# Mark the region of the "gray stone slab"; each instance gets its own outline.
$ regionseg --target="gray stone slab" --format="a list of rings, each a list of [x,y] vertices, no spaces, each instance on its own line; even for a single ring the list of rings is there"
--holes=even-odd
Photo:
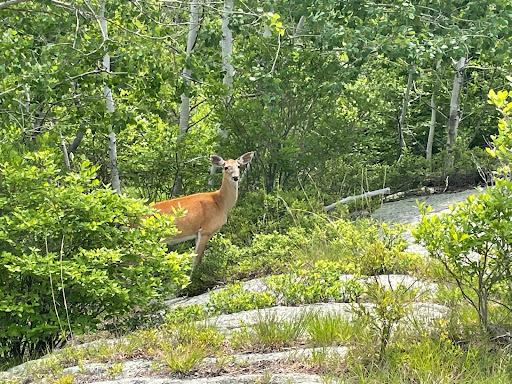
[[[266,376],[262,374],[249,374],[247,375],[230,375],[214,377],[185,379],[155,378],[129,378],[117,380],[112,380],[96,382],[96,384],[253,384],[259,382],[265,382]],[[291,383],[296,384],[321,383],[323,382],[321,377],[317,375],[294,373],[282,374],[269,375],[270,381],[273,384],[287,384]]]

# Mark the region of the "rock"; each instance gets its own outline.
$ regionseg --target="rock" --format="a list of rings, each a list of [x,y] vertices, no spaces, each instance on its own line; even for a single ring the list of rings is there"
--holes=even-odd
[[[170,309],[178,307],[184,307],[194,305],[204,305],[209,302],[210,298],[210,291],[205,293],[197,296],[191,297],[180,297],[164,300],[162,304],[170,308]],[[219,288],[212,291],[218,291],[224,288]]]
[[[264,362],[273,362],[281,360],[292,361],[300,361],[311,358],[314,352],[325,353],[331,356],[333,355],[341,357],[345,356],[347,352],[347,347],[335,347],[292,349],[285,351],[266,353],[261,353],[239,354],[230,356],[230,359],[233,363],[249,365]],[[203,363],[210,364],[215,364],[220,358],[206,358]]]
[[[382,204],[372,215],[376,220],[391,223],[413,224],[420,222],[420,216],[418,208],[418,203],[425,202],[426,205],[432,205],[432,210],[431,215],[449,211],[450,204],[464,201],[470,195],[480,193],[475,189],[466,190],[466,191],[444,194],[433,194],[425,196],[418,196],[389,203]]]
[[[109,375],[109,371],[113,370],[114,364],[110,363],[87,363],[80,366],[75,366],[66,368],[62,371],[68,374],[72,374],[79,378],[83,378],[83,381],[90,381],[94,378],[100,379],[107,379]],[[154,363],[152,360],[140,359],[138,360],[126,361],[119,363],[123,371],[116,375],[116,379],[120,379],[125,378],[141,376],[142,377],[147,375],[147,373],[152,371]]]
[[[318,303],[295,307],[275,306],[275,307],[246,311],[232,314],[215,316],[206,320],[206,323],[216,327],[222,332],[228,333],[239,328],[246,326],[250,327],[255,325],[263,318],[270,316],[274,316],[281,321],[290,321],[296,318],[310,313],[327,314],[335,315],[344,317],[349,320],[353,318],[354,314],[349,303]],[[432,320],[444,317],[449,311],[448,307],[440,305],[428,303],[413,303],[411,312],[409,317],[429,324]],[[361,303],[371,309],[374,305],[367,303]]]
[[[266,379],[270,380],[269,383],[276,384],[284,384],[288,383],[299,384],[320,383],[324,382],[321,377],[317,375],[294,373],[287,374],[274,374],[267,376],[262,374],[230,375],[213,377],[184,379],[171,378],[129,378],[116,380],[100,381],[95,384],[182,384],[244,384],[242,383],[253,384],[259,382],[267,382]]]
[[[374,281],[383,286],[387,289],[391,289],[395,290],[400,285],[411,290],[417,290],[416,297],[418,298],[423,295],[427,294],[429,296],[432,294],[437,292],[438,288],[437,284],[432,282],[428,282],[422,281],[417,278],[413,276],[407,275],[392,274],[388,275],[380,275],[368,277],[366,280],[366,285]]]
[[[432,210],[428,216],[449,212],[449,206],[457,202],[465,201],[468,196],[479,193],[478,189],[472,189],[464,191],[444,194],[433,194],[426,196],[418,196],[388,203],[381,205],[372,215],[373,218],[379,221],[391,223],[414,224],[419,223],[421,219],[418,207],[418,203],[425,202],[426,205],[432,206]],[[428,251],[422,245],[416,244],[413,237],[410,228],[404,234],[404,238],[409,243],[406,251],[419,254],[424,257],[428,257]]]

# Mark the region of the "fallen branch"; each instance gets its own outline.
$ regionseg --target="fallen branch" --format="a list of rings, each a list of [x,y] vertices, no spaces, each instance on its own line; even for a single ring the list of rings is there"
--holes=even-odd
[[[351,196],[342,199],[338,201],[323,208],[325,212],[327,212],[333,209],[336,205],[341,204],[347,203],[347,202],[355,200],[359,198],[363,198],[375,196],[379,195],[388,194],[390,193],[390,189],[389,187],[387,188],[381,189],[364,193],[359,195]]]

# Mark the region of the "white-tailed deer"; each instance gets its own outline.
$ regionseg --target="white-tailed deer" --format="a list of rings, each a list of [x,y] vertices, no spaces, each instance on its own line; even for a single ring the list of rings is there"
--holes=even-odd
[[[199,193],[183,197],[155,203],[152,207],[156,209],[162,214],[173,214],[175,210],[182,208],[186,211],[185,215],[176,219],[175,224],[180,233],[163,241],[170,245],[179,243],[188,240],[195,239],[195,250],[196,256],[193,263],[194,267],[201,263],[206,244],[211,237],[226,223],[228,213],[235,204],[238,196],[238,182],[240,175],[239,166],[247,164],[252,160],[254,152],[248,152],[236,159],[225,160],[215,155],[210,156],[213,166],[224,167],[222,184],[219,190],[213,192]]]

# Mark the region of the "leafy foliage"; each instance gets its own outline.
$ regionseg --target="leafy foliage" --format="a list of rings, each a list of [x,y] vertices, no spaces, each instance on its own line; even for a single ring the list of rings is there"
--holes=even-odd
[[[99,321],[127,313],[136,306],[143,307],[166,292],[171,292],[187,283],[188,256],[169,253],[157,240],[175,231],[171,221],[157,216],[142,217],[152,212],[139,201],[115,194],[112,190],[102,187],[95,175],[97,168],[86,160],[76,162],[74,171],[65,172],[60,169],[60,156],[49,150],[28,153],[23,155],[9,147],[3,147],[0,165],[0,297],[0,327],[1,353],[6,356],[40,351],[65,339],[72,333],[78,334],[93,330]]]
[[[374,348],[368,348],[367,355],[370,359],[377,357],[380,362],[384,359],[392,336],[392,331],[396,330],[399,321],[405,317],[412,307],[411,294],[410,288],[399,284],[396,288],[391,289],[374,281],[366,290],[369,301],[374,306],[368,307],[361,303],[356,303],[352,305],[352,309],[360,322],[367,325],[371,332],[371,334],[377,341]]]
[[[210,310],[216,313],[234,313],[248,310],[264,308],[273,306],[276,300],[274,296],[267,292],[252,292],[244,289],[240,283],[229,284],[224,290],[216,292],[212,292],[208,305]]]
[[[465,300],[469,302],[478,313],[480,324],[485,330],[488,325],[488,311],[489,301],[510,279],[510,272],[511,264],[509,255],[511,250],[510,235],[512,228],[512,182],[507,180],[497,180],[495,187],[489,188],[476,196],[472,195],[468,197],[467,201],[451,207],[451,213],[439,216],[425,217],[429,211],[428,207],[420,206],[423,219],[413,233],[416,239],[426,246],[432,256],[442,262],[452,278],[457,284]]]
[[[345,280],[340,279],[340,274],[342,267],[340,263],[318,261],[312,269],[307,269],[296,270],[286,274],[268,277],[267,282],[270,288],[274,291],[277,296],[278,300],[286,305],[296,305],[309,303],[337,301],[338,302],[345,302],[356,301],[364,290],[357,278],[352,278]]]
[[[487,150],[494,157],[499,159],[501,166],[498,170],[498,175],[512,180],[512,171],[511,167],[512,161],[512,123],[511,119],[512,113],[512,101],[508,101],[509,94],[508,91],[500,91],[497,93],[492,90],[489,93],[489,102],[495,105],[498,110],[502,113],[502,117],[498,123],[499,133],[492,138],[493,147]],[[512,77],[508,79],[512,82]]]

